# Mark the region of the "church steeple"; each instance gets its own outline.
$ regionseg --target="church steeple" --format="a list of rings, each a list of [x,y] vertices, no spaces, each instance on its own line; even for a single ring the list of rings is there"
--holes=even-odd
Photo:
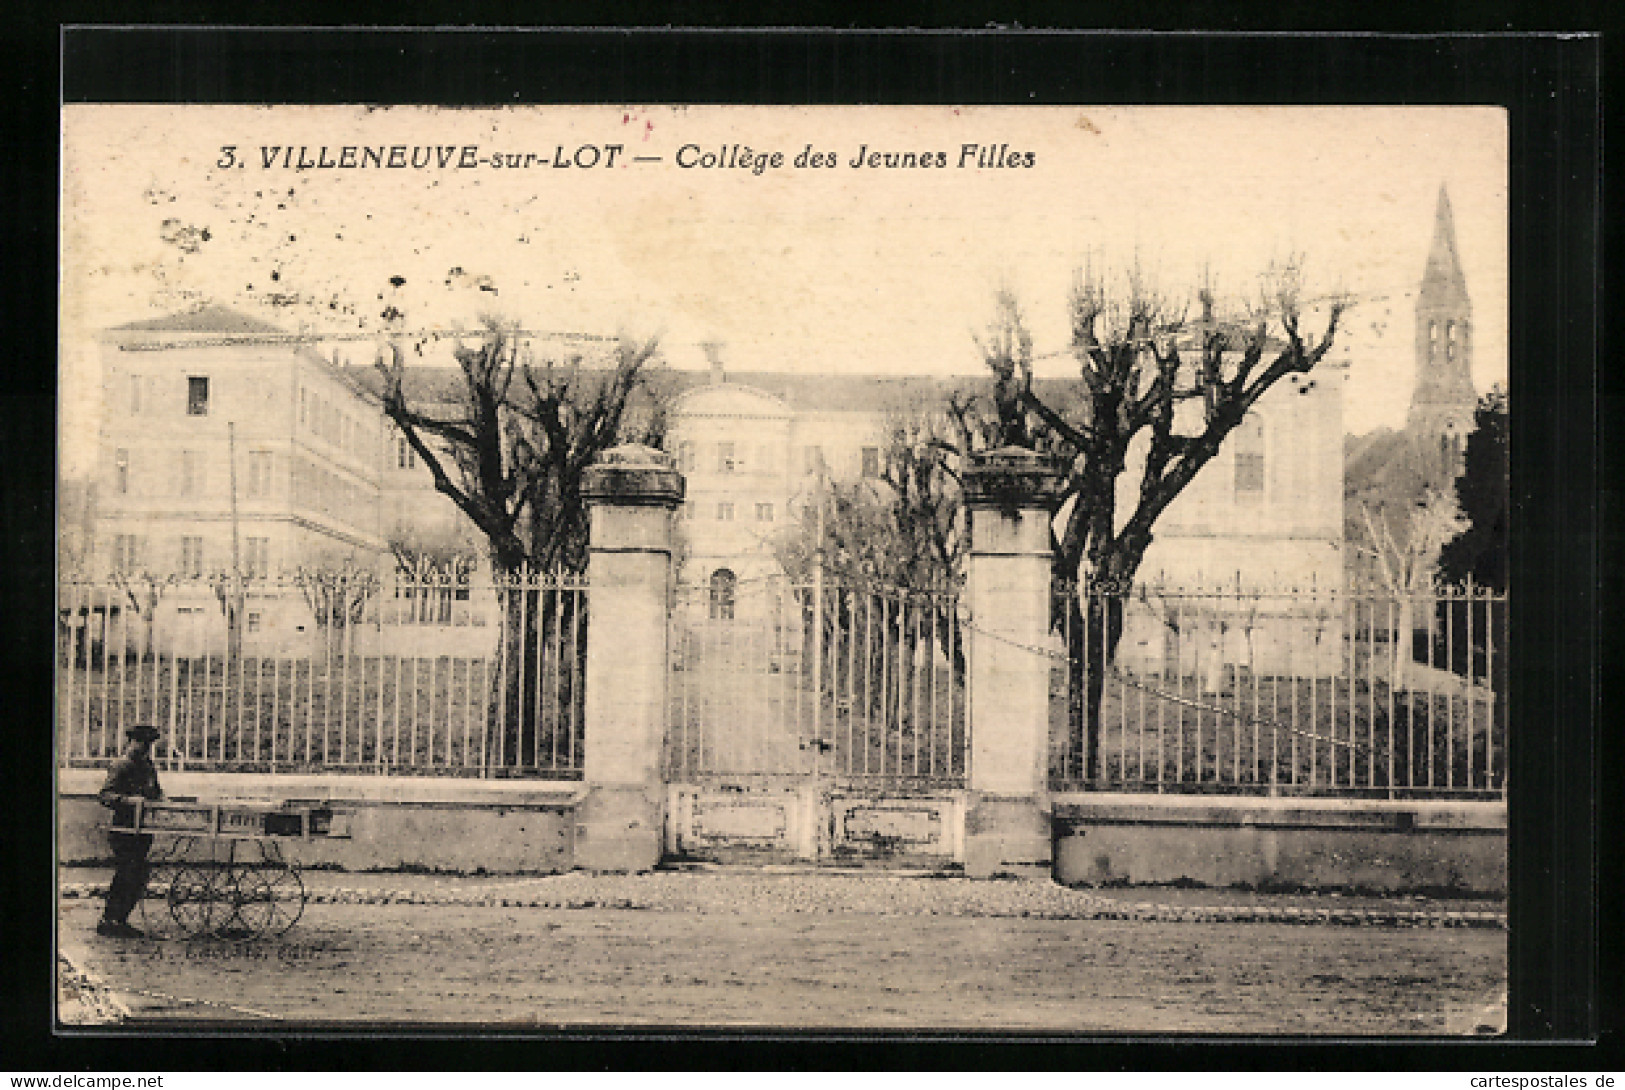
[[[1438,197],[1433,238],[1421,286],[1422,295],[1429,298],[1437,305],[1448,303],[1470,313],[1470,304],[1458,253],[1452,210],[1446,188],[1441,186]]]
[[[1471,305],[1459,256],[1451,206],[1446,189],[1440,185],[1432,241],[1417,297],[1415,337],[1416,379],[1407,425],[1417,440],[1455,445],[1471,429],[1476,398],[1471,379],[1472,345]]]

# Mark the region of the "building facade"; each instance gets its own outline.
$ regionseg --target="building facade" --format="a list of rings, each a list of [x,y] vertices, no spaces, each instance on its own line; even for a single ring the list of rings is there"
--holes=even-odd
[[[795,530],[801,506],[814,496],[821,480],[850,481],[881,476],[890,434],[901,415],[941,412],[950,394],[983,389],[985,381],[863,376],[805,376],[766,372],[728,374],[714,365],[706,381],[697,380],[673,400],[668,444],[688,482],[681,520],[679,582],[689,586],[757,578],[777,572],[775,537]],[[1311,376],[1294,376],[1269,393],[1162,517],[1141,570],[1142,578],[1199,589],[1337,588],[1342,579],[1342,401],[1347,359],[1334,353]],[[1137,485],[1132,465],[1121,481],[1120,513],[1131,511]],[[1050,380],[1058,392],[1066,383]]]
[[[298,566],[374,565],[386,547],[381,532],[379,492],[383,432],[378,404],[328,361],[277,328],[218,306],[113,328],[102,339],[105,404],[99,445],[97,530],[91,569],[101,574],[161,573],[190,578],[237,571],[252,579]]]
[[[96,516],[80,572],[125,592],[79,608],[84,622],[102,627],[107,642],[138,654],[155,646],[182,654],[207,654],[225,646],[227,588],[241,576],[244,648],[258,649],[316,637],[311,605],[279,577],[300,568],[376,570],[386,548],[381,525],[380,472],[384,435],[378,403],[328,360],[279,328],[221,307],[211,307],[112,328],[100,337],[105,395],[95,471]]]

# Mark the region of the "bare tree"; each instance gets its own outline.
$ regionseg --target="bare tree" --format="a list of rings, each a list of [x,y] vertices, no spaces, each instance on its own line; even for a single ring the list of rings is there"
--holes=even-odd
[[[1217,317],[1211,290],[1200,291],[1200,317],[1194,319],[1152,290],[1136,270],[1113,292],[1089,271],[1077,276],[1070,297],[1071,351],[1080,372],[1075,405],[1052,404],[1033,391],[1030,341],[1014,303],[1002,294],[997,302],[996,335],[978,340],[986,363],[994,377],[999,443],[1033,447],[1041,445],[1028,415],[1047,429],[1045,440],[1070,456],[1070,469],[1055,514],[1061,525],[1053,559],[1057,578],[1078,583],[1079,593],[1068,596],[1073,623],[1067,626],[1071,692],[1069,752],[1083,756],[1082,778],[1093,783],[1099,776],[1099,716],[1105,670],[1086,670],[1085,656],[1102,667],[1113,660],[1123,629],[1123,604],[1163,513],[1212,458],[1258,400],[1286,376],[1309,373],[1329,352],[1347,302],[1342,296],[1326,301],[1324,328],[1317,338],[1304,328],[1305,304],[1301,261],[1294,260],[1265,274],[1262,294],[1231,319]],[[1120,482],[1130,482],[1125,509],[1119,510]]]
[[[175,575],[157,576],[143,569],[138,571],[116,568],[109,574],[113,585],[121,591],[131,610],[142,619],[143,631],[139,653],[142,661],[152,661],[157,653],[155,626],[157,610],[165,595],[179,583]]]
[[[451,499],[485,537],[496,572],[582,570],[586,555],[586,513],[578,493],[582,474],[598,454],[624,441],[658,439],[664,421],[659,411],[630,412],[657,344],[624,340],[616,346],[611,368],[587,368],[579,356],[536,364],[524,359],[519,334],[493,319],[485,319],[485,333],[472,348],[459,342],[453,351],[464,379],[454,404],[430,408],[410,405],[405,390],[405,347],[393,342],[391,361],[378,363],[384,378],[383,408],[430,472],[437,490]]]
[[[368,602],[379,592],[380,581],[375,571],[346,564],[339,568],[297,568],[293,577],[320,628],[345,637],[350,629],[363,620]],[[211,581],[223,604],[232,586],[231,576],[221,576]]]
[[[665,424],[663,406],[648,378],[657,343],[621,339],[607,368],[588,367],[578,354],[563,361],[530,361],[515,328],[488,318],[477,345],[456,344],[454,354],[462,373],[462,386],[451,405],[413,406],[406,393],[405,347],[397,341],[391,345],[391,359],[378,365],[384,379],[383,407],[430,473],[437,490],[452,500],[484,537],[503,603],[502,661],[511,664],[538,661],[548,633],[572,632],[577,660],[585,653],[586,620],[564,615],[576,608],[577,596],[557,592],[535,578],[581,573],[587,561],[587,511],[580,494],[581,476],[599,454],[626,441],[661,443]],[[504,725],[499,739],[501,763],[519,765],[537,749],[543,708],[520,691],[520,670],[495,671],[492,718]],[[565,684],[556,697],[562,703],[576,700],[575,687]],[[567,683],[574,671],[560,673]]]
[[[1406,512],[1398,528],[1384,510],[1361,505],[1363,534],[1350,544],[1363,556],[1371,561],[1384,589],[1399,603],[1399,615],[1392,642],[1391,684],[1402,688],[1406,683],[1416,625],[1415,613],[1418,602],[1430,599],[1437,585],[1440,555],[1445,545],[1467,525],[1452,494],[1434,487]]]
[[[809,576],[820,550],[825,571],[847,582],[867,582],[920,591],[950,590],[962,580],[966,533],[960,482],[960,465],[966,445],[960,422],[950,413],[919,412],[895,415],[889,422],[877,476],[872,478],[825,482],[815,502],[803,508],[799,524],[777,542],[780,562],[795,577]]]
[[[864,686],[874,715],[900,725],[923,679],[885,664],[913,660],[923,650],[942,654],[951,667],[951,683],[963,683],[966,662],[963,631],[958,624],[955,605],[963,578],[967,530],[960,481],[960,464],[968,442],[962,419],[951,411],[899,414],[890,419],[879,472],[874,478],[826,482],[789,532],[775,542],[780,563],[798,584],[805,631],[809,632],[816,604],[805,588],[818,568],[834,580],[818,621],[833,662],[850,664],[863,660],[873,684]]]

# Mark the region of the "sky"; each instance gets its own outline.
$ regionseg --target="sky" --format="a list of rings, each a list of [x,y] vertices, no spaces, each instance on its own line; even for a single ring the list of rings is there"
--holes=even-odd
[[[1348,292],[1358,301],[1343,330],[1350,357],[1344,427],[1352,434],[1402,424],[1413,381],[1412,307],[1431,239],[1439,187],[1447,187],[1474,314],[1476,387],[1506,380],[1507,138],[1504,112],[1491,108],[703,107],[518,107],[487,109],[89,105],[63,108],[61,376],[64,471],[83,464],[101,410],[96,331],[212,301],[267,320],[363,363],[373,357],[389,307],[414,331],[473,329],[487,313],[547,334],[658,336],[671,366],[701,367],[710,342],[733,369],[973,375],[981,368],[974,337],[991,319],[995,291],[1014,291],[1033,334],[1041,374],[1076,373],[1067,355],[1067,292],[1084,264],[1114,278],[1135,267],[1167,298],[1183,304],[1206,278],[1224,299],[1252,295],[1269,264],[1302,254],[1312,296]],[[430,150],[427,168],[297,168],[298,162],[343,162],[344,147]],[[851,166],[859,152],[941,152],[942,167]],[[760,169],[727,165],[731,148],[783,155]],[[834,155],[836,167],[795,166],[802,151]],[[569,340],[539,335],[537,351],[564,351]]]

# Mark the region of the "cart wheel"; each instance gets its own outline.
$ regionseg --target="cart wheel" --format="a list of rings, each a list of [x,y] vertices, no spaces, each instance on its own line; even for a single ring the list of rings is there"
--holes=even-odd
[[[206,937],[228,921],[231,912],[229,902],[220,887],[220,875],[216,868],[183,866],[174,871],[167,897],[170,914],[184,934],[196,937]]]
[[[177,871],[175,864],[167,861],[159,861],[152,868],[147,891],[137,907],[141,922],[141,928],[150,938],[161,939],[172,937],[175,932],[175,922],[167,904],[168,893],[174,884]]]
[[[255,867],[242,868],[236,889],[235,906],[235,921],[252,934],[274,937],[284,934],[299,920],[305,907],[307,895],[297,871],[285,865],[265,864]]]

